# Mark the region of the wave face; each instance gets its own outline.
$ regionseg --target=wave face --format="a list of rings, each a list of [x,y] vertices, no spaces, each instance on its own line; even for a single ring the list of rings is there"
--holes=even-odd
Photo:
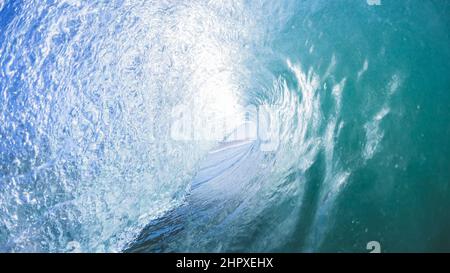
[[[448,165],[450,125],[449,5],[446,1],[251,1],[154,1],[0,0],[0,252],[232,251],[365,252],[368,241],[379,241],[383,251],[450,251],[450,217],[445,209],[450,206],[450,169]],[[239,134],[244,125],[255,129],[254,138]],[[261,129],[261,120],[270,121],[267,126]]]

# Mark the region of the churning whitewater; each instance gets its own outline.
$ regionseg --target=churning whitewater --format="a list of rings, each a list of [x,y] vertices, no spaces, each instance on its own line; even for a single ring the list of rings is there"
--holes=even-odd
[[[272,252],[367,252],[367,243],[377,241],[383,251],[450,251],[450,217],[446,209],[450,204],[449,138],[450,134],[450,66],[450,5],[446,1],[286,0],[282,1],[122,0],[105,1],[51,0],[0,0],[0,252]]]

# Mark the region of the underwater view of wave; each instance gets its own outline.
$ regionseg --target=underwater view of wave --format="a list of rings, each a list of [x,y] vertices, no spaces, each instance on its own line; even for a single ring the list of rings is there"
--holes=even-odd
[[[72,0],[0,0],[0,252],[368,252],[369,242],[376,242],[383,252],[429,252],[450,251],[450,82],[450,2],[443,0],[285,0],[281,1],[131,0],[86,1]]]

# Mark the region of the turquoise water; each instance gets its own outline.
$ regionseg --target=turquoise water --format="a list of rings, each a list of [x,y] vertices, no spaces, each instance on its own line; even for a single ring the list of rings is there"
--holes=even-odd
[[[378,241],[382,252],[450,252],[450,165],[448,160],[450,129],[450,2],[442,0],[239,1],[65,1],[0,0],[0,252],[118,252],[122,251],[161,252],[184,251],[205,252],[368,252],[367,242]],[[254,135],[241,137],[244,124],[256,129]],[[265,116],[273,122],[268,131],[261,124]]]

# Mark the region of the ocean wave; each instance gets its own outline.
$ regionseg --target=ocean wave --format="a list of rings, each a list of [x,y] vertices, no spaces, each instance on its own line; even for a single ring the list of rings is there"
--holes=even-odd
[[[428,50],[432,47],[445,54],[445,24],[436,15],[434,21],[408,20],[398,14],[400,3],[330,1],[140,1],[123,0],[105,1],[0,1],[0,251],[17,252],[222,251],[304,251],[339,250],[365,251],[364,242],[394,236],[376,223],[386,223],[392,202],[389,196],[398,196],[392,183],[411,177],[400,172],[415,164],[417,157],[399,148],[409,144],[424,159],[427,150],[417,146],[412,136],[440,136],[435,129],[423,130],[409,121],[426,124],[419,113],[429,102],[415,88],[426,82],[435,84],[434,90],[446,90],[445,78],[428,82],[448,66]],[[413,14],[439,14],[438,8],[429,3],[413,1],[408,6]],[[432,39],[421,29],[433,29],[440,39]],[[336,245],[342,237],[348,238],[347,249]],[[416,69],[421,65],[433,68],[429,75]],[[436,106],[441,118],[449,112]],[[367,214],[351,204],[365,206]],[[448,177],[440,164],[441,177]],[[403,131],[394,125],[404,123]],[[446,156],[436,155],[440,163]]]

